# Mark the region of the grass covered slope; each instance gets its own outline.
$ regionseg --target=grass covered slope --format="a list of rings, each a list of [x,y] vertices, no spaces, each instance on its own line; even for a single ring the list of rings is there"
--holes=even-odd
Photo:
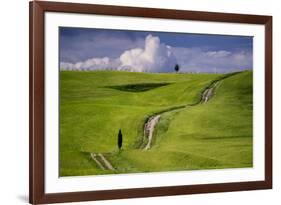
[[[136,168],[131,165],[129,161],[116,154],[117,148],[117,138],[118,130],[122,128],[124,154],[130,151],[143,152],[137,149],[141,140],[143,132],[143,125],[147,117],[155,113],[178,106],[196,103],[200,98],[200,92],[213,80],[219,76],[215,74],[157,74],[110,71],[81,72],[77,71],[60,71],[60,176],[112,173],[109,171],[102,171],[90,157],[90,153],[108,153],[113,165],[117,168],[116,172],[137,171],[143,171],[141,167]]]
[[[167,152],[182,155],[182,163],[175,165],[179,169],[198,169],[219,168],[248,167],[252,167],[252,145],[253,141],[252,134],[252,72],[244,72],[230,77],[221,81],[216,90],[215,95],[208,103],[188,108],[173,114],[167,114],[166,118],[173,118],[167,122],[163,121],[158,127],[158,132],[156,138],[156,151]]]
[[[60,71],[60,176],[67,176],[118,173],[143,172],[223,168],[246,167],[252,167],[252,72],[246,71],[224,79],[218,83],[213,97],[206,103],[173,110],[173,108],[188,105],[192,105],[200,101],[202,91],[213,81],[223,75],[216,74],[157,74],[110,71],[81,72],[76,71]],[[156,126],[153,138],[152,149],[146,151],[139,149],[143,136],[143,126],[147,117],[165,110],[172,110],[161,114],[160,122]],[[99,153],[103,153],[114,167],[116,171],[101,170],[91,158],[89,153]],[[117,152],[117,136],[120,127],[123,131],[123,152]]]

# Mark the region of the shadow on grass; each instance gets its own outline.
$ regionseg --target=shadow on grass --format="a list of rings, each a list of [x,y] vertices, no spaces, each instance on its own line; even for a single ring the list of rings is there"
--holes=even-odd
[[[143,92],[160,87],[165,86],[170,84],[172,83],[144,83],[140,84],[129,84],[121,85],[111,86],[107,86],[107,88],[110,88],[122,91],[131,92]]]

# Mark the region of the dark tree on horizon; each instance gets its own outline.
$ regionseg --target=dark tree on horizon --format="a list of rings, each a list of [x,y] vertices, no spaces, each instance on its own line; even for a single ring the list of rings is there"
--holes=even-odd
[[[177,63],[174,68],[174,69],[177,73],[180,69],[179,65]]]
[[[118,136],[118,146],[119,150],[120,150],[122,146],[122,142],[123,141],[122,137],[123,139],[121,129],[119,129]]]

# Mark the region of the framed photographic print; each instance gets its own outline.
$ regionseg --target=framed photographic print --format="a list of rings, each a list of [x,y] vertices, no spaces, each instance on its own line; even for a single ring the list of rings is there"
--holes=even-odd
[[[30,5],[30,202],[34,204],[174,195],[261,189],[270,189],[272,185],[272,16],[266,16],[160,9],[33,1]]]

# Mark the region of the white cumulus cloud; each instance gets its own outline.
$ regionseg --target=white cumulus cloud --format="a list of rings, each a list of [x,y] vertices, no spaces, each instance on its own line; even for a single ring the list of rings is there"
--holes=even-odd
[[[148,35],[145,40],[145,44],[144,48],[137,48],[125,51],[120,57],[121,65],[119,68],[121,70],[125,68],[133,71],[144,72],[142,71],[155,72],[168,72],[173,71],[176,63],[176,59],[171,50],[171,47],[160,42],[159,37],[151,36],[153,35]]]

